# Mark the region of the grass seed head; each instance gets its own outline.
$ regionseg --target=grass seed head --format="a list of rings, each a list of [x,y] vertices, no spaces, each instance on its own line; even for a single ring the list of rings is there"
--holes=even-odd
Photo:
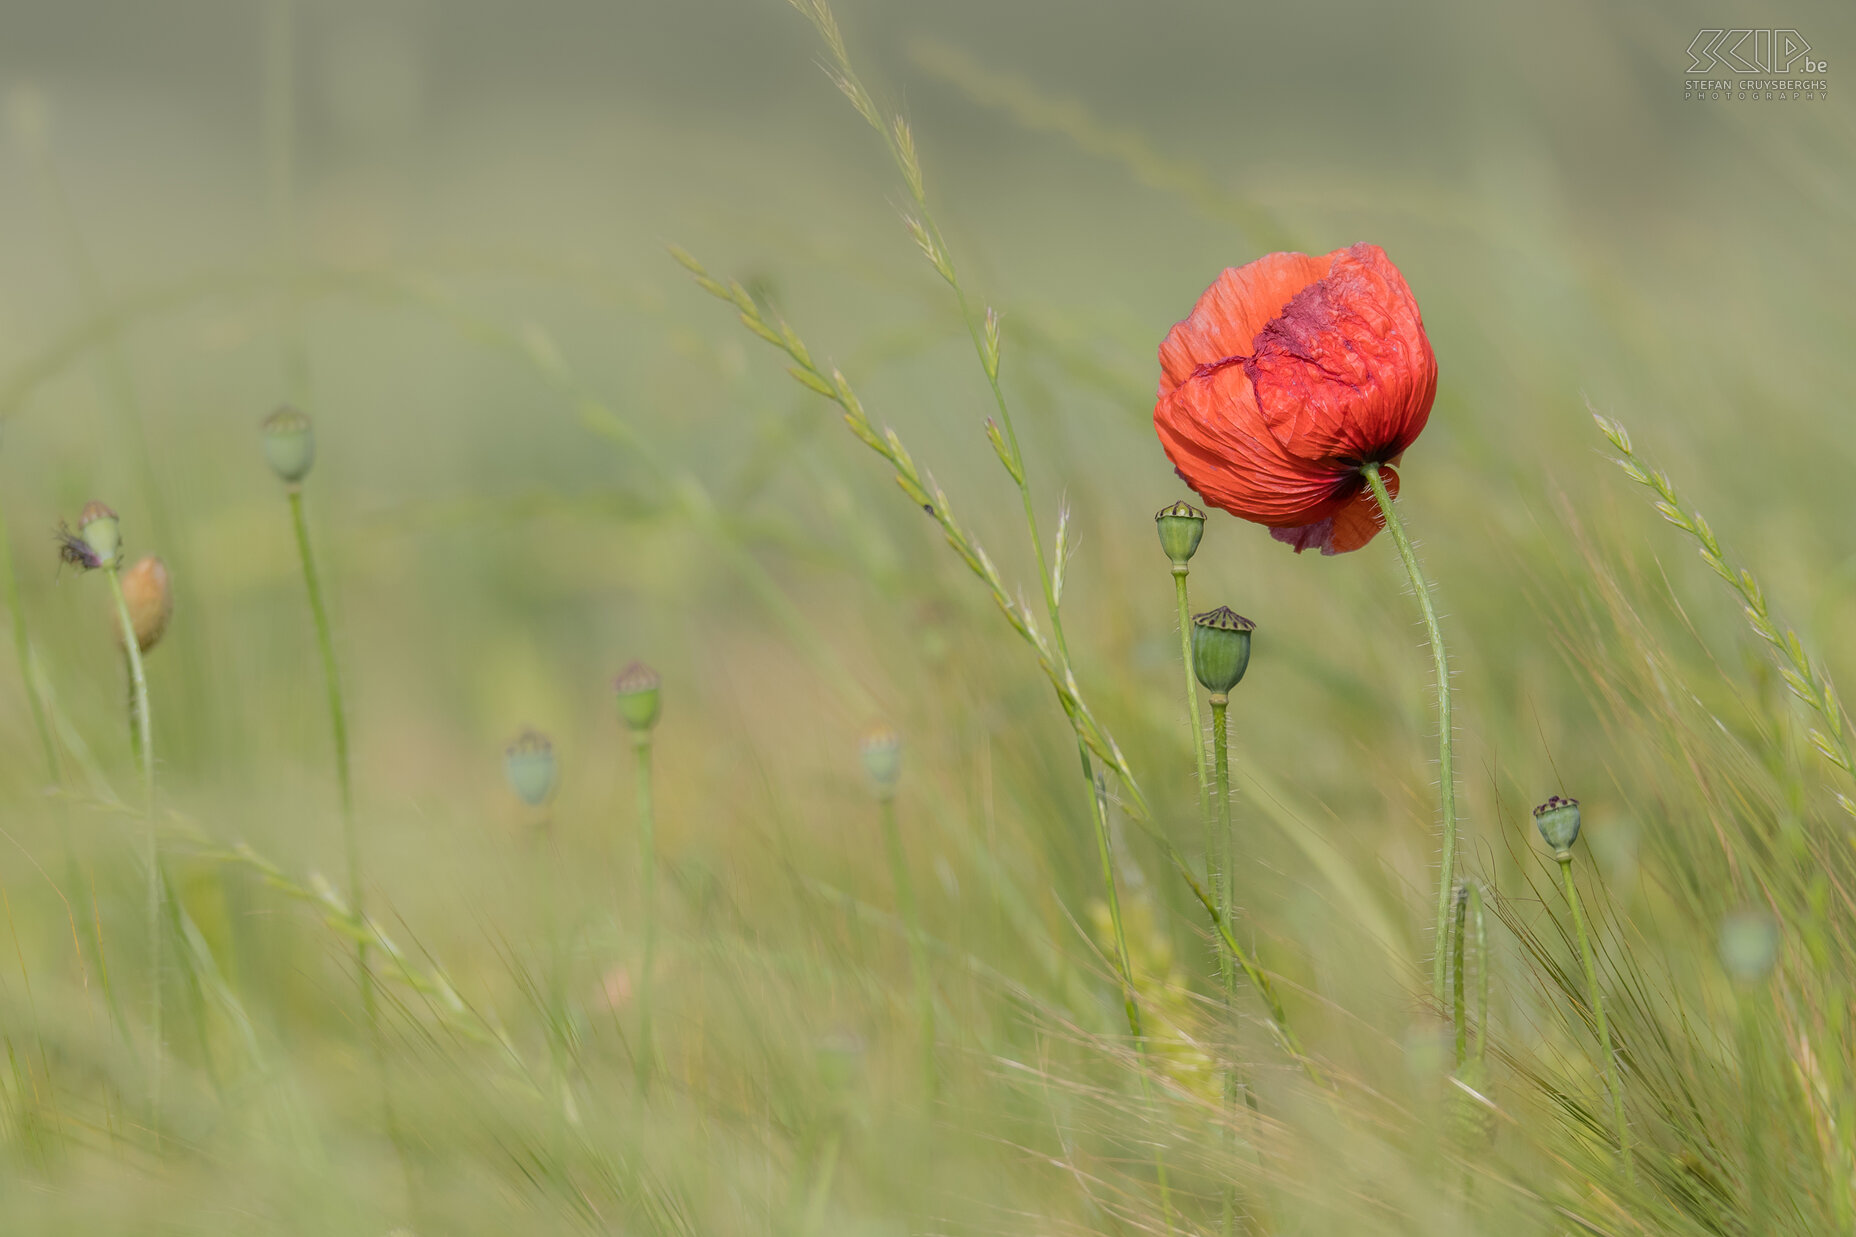
[[[517,796],[530,806],[539,806],[550,798],[555,788],[557,776],[557,763],[551,742],[546,736],[531,728],[525,728],[505,750],[505,771],[509,784]]]
[[[1191,643],[1193,670],[1200,683],[1215,695],[1226,695],[1245,675],[1251,655],[1251,641],[1255,623],[1224,606],[1194,616]]]
[[[262,423],[262,445],[267,462],[280,479],[291,485],[299,484],[307,475],[313,466],[315,458],[315,443],[313,426],[307,415],[286,404],[272,413]]]
[[[1162,547],[1175,568],[1184,568],[1197,550],[1202,538],[1206,514],[1182,500],[1160,510],[1155,518]]]
[[[660,714],[660,679],[657,673],[642,661],[632,661],[615,679],[613,685],[621,717],[629,728],[639,735],[647,734],[656,724]]]
[[[1542,837],[1553,850],[1556,859],[1564,862],[1570,858],[1571,847],[1579,836],[1581,825],[1580,807],[1576,799],[1553,795],[1545,802],[1535,808],[1533,812],[1536,825]]]

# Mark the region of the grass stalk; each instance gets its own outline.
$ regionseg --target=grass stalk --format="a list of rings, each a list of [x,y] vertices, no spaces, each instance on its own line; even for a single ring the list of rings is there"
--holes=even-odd
[[[691,273],[700,288],[734,307],[743,326],[779,350],[792,362],[788,372],[797,382],[838,405],[848,429],[888,464],[899,489],[938,524],[949,546],[982,583],[1015,633],[1031,647],[1040,669],[1055,692],[1081,747],[1117,777],[1124,813],[1152,841],[1201,905],[1219,940],[1265,1002],[1278,1043],[1314,1082],[1325,1085],[1321,1071],[1304,1053],[1270,977],[1236,938],[1210,891],[1171,837],[1164,831],[1125,753],[1088,704],[1071,668],[1017,595],[1007,586],[991,556],[955,516],[948,494],[923,471],[894,430],[879,431],[842,370],[820,368],[802,339],[784,321],[770,320],[761,306],[739,281],[724,283],[712,277],[692,255],[673,247],[672,256]],[[1107,851],[1105,814],[1098,832],[1098,850]]]
[[[633,731],[636,762],[636,814],[640,849],[643,946],[638,989],[639,1013],[639,1040],[635,1056],[636,1078],[641,1093],[648,1091],[655,1057],[653,1018],[653,970],[655,962],[656,915],[655,882],[656,869],[655,822],[652,774],[652,733],[648,728]]]
[[[161,1139],[162,1081],[165,1052],[162,979],[164,927],[164,883],[161,876],[152,724],[146,676],[140,646],[121,583],[118,558],[104,567],[117,614],[131,682],[134,730],[141,772],[145,821],[144,861],[146,870],[145,927],[151,956],[150,1017],[149,1120],[158,1147]]]
[[[1556,856],[1580,954],[1596,1035],[1598,1039],[1605,1082],[1610,1094],[1615,1135],[1617,1142],[1619,1159],[1627,1178],[1634,1180],[1634,1169],[1630,1149],[1629,1132],[1620,1079],[1601,992],[1595,956],[1587,929],[1573,873],[1570,850]]]
[[[1856,777],[1856,752],[1841,702],[1828,672],[1808,655],[1796,630],[1779,625],[1756,578],[1747,570],[1734,568],[1707,520],[1679,497],[1667,473],[1647,467],[1635,452],[1629,434],[1620,423],[1593,412],[1595,423],[1619,454],[1615,461],[1630,479],[1654,492],[1657,513],[1696,541],[1703,561],[1737,594],[1750,628],[1768,647],[1786,687],[1819,717],[1822,727],[1809,730],[1810,743],[1823,758],[1850,776]],[[1838,791],[1839,804],[1849,813],[1856,816],[1856,799]]]
[[[986,377],[998,415],[998,422],[987,424],[990,441],[1016,487],[1038,571],[1055,653],[1067,671],[1070,659],[1060,611],[1061,579],[1064,553],[1061,522],[1054,570],[1046,555],[1024,459],[1011,410],[1000,380],[999,316],[989,308],[982,321],[976,319],[946,243],[927,201],[925,182],[910,127],[901,115],[887,122],[852,66],[837,20],[825,0],[791,0],[808,19],[826,44],[839,88],[880,137],[907,186],[915,212],[905,219],[917,246],[954,294],[959,314]],[[1122,978],[1130,1032],[1138,1044],[1141,1039],[1140,1020],[1119,903],[1108,824],[1088,746],[1078,737],[1079,760],[1103,862],[1104,887]]]
[[[932,981],[927,948],[911,883],[893,795],[884,795],[879,804],[881,823],[890,862],[898,906],[908,938],[915,993],[916,1011],[920,1029],[925,1093],[932,1100],[937,1090],[937,1075],[935,1059],[935,1023]]]
[[[1361,471],[1373,493],[1405,567],[1422,614],[1434,662],[1438,719],[1441,850],[1433,946],[1433,997],[1443,1000],[1449,910],[1455,882],[1457,831],[1454,773],[1454,738],[1448,658],[1430,584],[1422,570],[1378,464],[1368,462]]]

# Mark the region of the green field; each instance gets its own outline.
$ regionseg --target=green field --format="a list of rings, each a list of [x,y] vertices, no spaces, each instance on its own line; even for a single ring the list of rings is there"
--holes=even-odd
[[[1723,16],[1594,4],[1376,6],[842,1],[842,48],[779,0],[10,3],[0,59],[0,584],[8,635],[0,688],[0,1229],[9,1234],[1541,1234],[1809,1235],[1856,1232],[1856,733],[1832,684],[1856,678],[1856,522],[1844,505],[1856,459],[1856,122],[1847,98],[1682,98],[1701,21],[1797,29],[1840,78],[1856,10],[1750,4]],[[1213,931],[1216,818],[1201,807],[1173,587],[1153,512],[1189,498],[1153,433],[1157,345],[1220,270],[1281,249],[1323,253],[1365,240],[1386,248],[1421,304],[1441,383],[1399,494],[1449,648],[1464,914],[1437,988],[1438,725],[1427,631],[1392,537],[1324,559],[1214,510],[1189,575],[1193,611],[1227,605],[1256,622],[1250,669],[1230,697],[1230,941]],[[127,563],[157,553],[173,577],[173,621],[146,654],[147,767],[109,573],[61,563],[56,531],[98,499],[118,514]],[[317,454],[298,494],[327,627],[311,609],[287,486],[268,466],[261,423],[283,404],[311,418]],[[1580,799],[1584,827],[1563,874],[1530,815],[1551,794]],[[613,680],[636,660],[657,672],[662,719],[635,730]]]

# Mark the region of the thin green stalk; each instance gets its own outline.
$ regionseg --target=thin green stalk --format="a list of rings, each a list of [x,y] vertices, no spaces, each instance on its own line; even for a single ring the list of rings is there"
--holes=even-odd
[[[1425,623],[1435,667],[1439,738],[1441,829],[1441,853],[1434,936],[1433,993],[1440,1001],[1443,995],[1448,918],[1455,879],[1457,832],[1454,775],[1454,739],[1451,706],[1451,690],[1446,650],[1429,583],[1423,573],[1377,462],[1368,462],[1361,470],[1375,497],[1407,571]]]
[[[1745,1153],[1747,1158],[1747,1232],[1756,1234],[1769,1231],[1769,1189],[1763,1145],[1764,1105],[1764,1081],[1762,1076],[1757,1005],[1746,991],[1738,993],[1740,1066],[1743,1084]]]
[[[346,713],[330,622],[311,545],[300,484],[290,484],[287,492],[306,590],[317,635],[325,682],[336,768],[348,886],[348,913],[357,931],[353,932],[358,982],[376,1068],[379,1073],[383,1119],[405,1179],[409,1206],[416,1216],[421,1210],[418,1186],[400,1130],[387,1071],[386,1053],[366,933],[360,929],[366,923],[364,874],[354,804]]]
[[[1216,808],[1216,832],[1208,851],[1208,861],[1217,863],[1213,874],[1214,894],[1220,915],[1228,922],[1232,897],[1232,828],[1227,714],[1228,698],[1224,692],[1212,692],[1209,698],[1212,714],[1213,753]],[[1235,968],[1230,954],[1220,949],[1219,958],[1223,998],[1228,1015],[1235,997]],[[1235,1185],[1227,1180],[1221,1190],[1221,1233],[1228,1237],[1235,1231]],[[1238,1079],[1234,1068],[1228,1063],[1221,1066],[1223,1099],[1227,1110],[1235,1109]],[[1176,567],[1176,576],[1180,581],[1179,599],[1183,624],[1186,620],[1184,577]],[[1188,636],[1188,685],[1196,678],[1191,669]],[[1226,1146],[1231,1143],[1231,1131],[1227,1122],[1225,1133]]]
[[[1181,562],[1172,566],[1186,696],[1200,803],[1200,816],[1209,831],[1212,824],[1210,805],[1211,790],[1202,735],[1198,702],[1198,683],[1193,668],[1191,652],[1191,617],[1188,593],[1189,566]],[[1207,858],[1209,863],[1214,852],[1208,837]]]
[[[935,1026],[932,979],[926,945],[912,889],[893,795],[885,795],[880,804],[880,813],[896,891],[897,901],[909,942],[920,1033],[926,1094],[932,1099],[937,1089],[935,1054]]]
[[[288,494],[296,540],[324,672],[340,803],[351,915],[358,923],[365,915],[363,871],[353,799],[349,746],[344,702],[330,623],[311,546],[300,486],[291,485]],[[365,940],[356,935],[357,968],[365,1012],[372,1034],[378,1039],[378,1016]]]
[[[1222,692],[1211,694],[1216,818],[1216,833],[1213,840],[1217,866],[1213,874],[1214,895],[1220,917],[1229,920],[1232,897],[1232,829],[1227,715],[1228,697]],[[1228,997],[1234,986],[1234,973],[1229,955],[1221,951],[1221,968]]]
[[[1559,860],[1564,888],[1575,930],[1601,1053],[1605,1080],[1611,1095],[1615,1133],[1620,1161],[1628,1178],[1634,1179],[1634,1168],[1630,1152],[1629,1135],[1622,1090],[1601,993],[1594,954],[1584,920],[1581,904],[1572,871],[1570,852]]]
[[[163,889],[160,866],[152,726],[146,677],[139,642],[121,585],[118,562],[105,568],[117,613],[130,676],[133,699],[136,742],[142,774],[145,819],[146,929],[151,958],[150,1015],[151,1040],[149,1090],[150,1127],[158,1145],[161,1137],[162,1077],[165,1052],[162,989]]]
[[[643,953],[639,981],[639,1042],[635,1056],[637,1079],[641,1092],[648,1090],[654,1056],[652,996],[656,925],[655,886],[656,859],[651,754],[651,730],[642,729],[634,732],[636,759],[636,805],[641,852],[641,888],[643,923]]]
[[[1468,1059],[1468,1024],[1465,994],[1466,918],[1470,891],[1467,885],[1458,890],[1454,900],[1454,912],[1452,928],[1452,1012],[1454,1027],[1455,1066],[1461,1072]]]
[[[1468,882],[1469,902],[1469,913],[1472,920],[1477,961],[1477,992],[1475,1060],[1479,1068],[1486,1060],[1490,995],[1490,975],[1491,969],[1482,896],[1478,882]]]

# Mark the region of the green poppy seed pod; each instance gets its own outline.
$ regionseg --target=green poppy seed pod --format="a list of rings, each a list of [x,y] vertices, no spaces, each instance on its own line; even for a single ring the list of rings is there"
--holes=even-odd
[[[546,736],[530,728],[525,728],[507,748],[505,754],[505,771],[509,784],[518,797],[531,806],[539,806],[551,796],[556,784],[557,766],[552,744]]]
[[[268,463],[280,479],[291,485],[299,484],[312,468],[315,458],[315,444],[313,426],[307,415],[290,406],[281,406],[262,422],[262,447]]]
[[[1745,984],[1753,984],[1763,980],[1769,975],[1775,964],[1779,941],[1778,925],[1772,916],[1764,910],[1750,908],[1734,912],[1725,917],[1721,925],[1718,946],[1723,966],[1736,981]]]
[[[901,770],[901,739],[895,731],[886,726],[879,726],[866,733],[860,744],[860,755],[872,788],[878,799],[886,800],[894,796]]]
[[[1183,569],[1195,553],[1202,538],[1206,517],[1205,513],[1181,500],[1161,510],[1155,516],[1161,545],[1175,568]]]
[[[1571,848],[1580,834],[1581,820],[1579,804],[1575,799],[1555,795],[1534,809],[1533,813],[1538,830],[1545,841],[1553,850],[1555,858],[1563,862],[1569,860]]]
[[[632,730],[641,735],[649,732],[657,722],[660,712],[659,692],[661,681],[656,672],[640,661],[633,661],[615,679],[613,685],[621,717]]]
[[[1191,643],[1193,670],[1200,683],[1210,692],[1221,695],[1227,693],[1242,680],[1250,659],[1254,622],[1221,605],[1217,609],[1194,616]]]
[[[121,537],[118,517],[110,508],[98,501],[92,500],[83,508],[78,521],[78,534],[97,559],[97,565],[107,568],[116,566],[120,562]]]

